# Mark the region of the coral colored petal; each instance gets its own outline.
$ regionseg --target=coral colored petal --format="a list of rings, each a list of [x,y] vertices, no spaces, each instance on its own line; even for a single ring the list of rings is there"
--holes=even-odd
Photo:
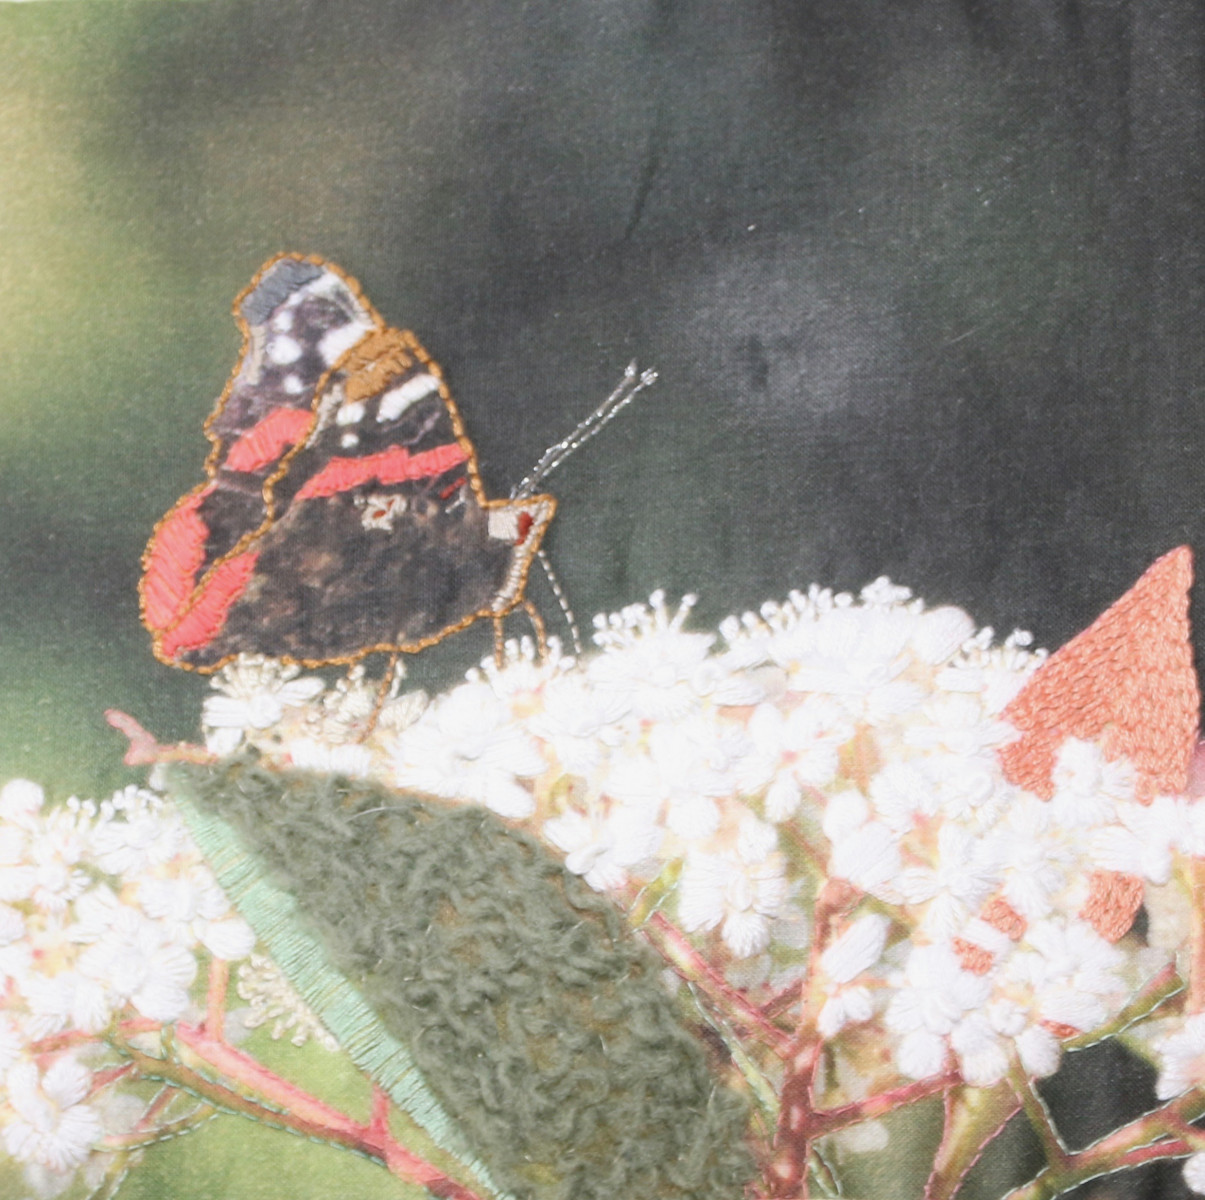
[[[1192,551],[1182,546],[1156,561],[1129,592],[1039,668],[1002,714],[1024,735],[998,752],[1008,780],[1047,799],[1053,794],[1052,769],[1057,751],[1067,736],[1100,742],[1108,759],[1128,758],[1136,767],[1139,799],[1146,804],[1158,793],[1182,793],[1187,785],[1189,764],[1197,739],[1200,698],[1189,637],[1188,592],[1192,579]]]
[[[1143,901],[1144,888],[1142,879],[1136,876],[1108,871],[1093,871],[1089,877],[1089,897],[1079,914],[1080,918],[1088,922],[1107,941],[1115,943],[1128,932]]]
[[[386,451],[357,458],[334,457],[297,492],[296,500],[328,497],[374,481],[384,485],[437,476],[467,460],[467,452],[457,443],[450,443],[412,455],[403,447],[392,447]]]
[[[254,472],[278,460],[284,451],[297,443],[308,433],[313,421],[313,413],[308,409],[298,409],[282,406],[274,409],[234,443],[222,465],[227,468],[241,472]]]
[[[163,638],[160,648],[163,657],[175,659],[183,652],[205,646],[221,628],[231,607],[244,590],[253,572],[258,556],[258,551],[247,551],[222,563],[211,573],[200,596],[179,623]]]
[[[199,506],[212,489],[208,488],[183,501],[161,524],[153,540],[143,580],[144,616],[149,627],[156,631],[166,628],[176,619],[195,586],[196,576],[204,560],[204,546],[210,532],[198,512]]]
[[[963,969],[975,975],[986,975],[991,969],[994,964],[994,957],[991,952],[964,939],[955,937],[952,942],[952,947],[960,962]]]

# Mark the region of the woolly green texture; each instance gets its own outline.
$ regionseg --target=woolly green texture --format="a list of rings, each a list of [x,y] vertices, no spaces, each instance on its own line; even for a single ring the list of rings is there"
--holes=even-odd
[[[431,1089],[503,1189],[538,1200],[735,1200],[755,1169],[746,1143],[747,1106],[709,1074],[701,1046],[685,1028],[659,977],[664,964],[628,930],[614,908],[556,862],[539,844],[476,807],[442,807],[362,781],[272,770],[241,758],[215,768],[175,767],[178,790],[234,828],[279,893],[298,898],[292,920],[320,944],[330,965],[350,979],[393,1038],[408,1048]]]
[[[172,797],[231,902],[236,905],[298,993],[302,995],[355,1064],[388,1092],[395,1104],[414,1119],[442,1149],[448,1151],[503,1200],[512,1200],[498,1189],[486,1167],[478,1161],[423,1079],[407,1047],[391,1035],[352,984],[329,964],[321,945],[306,929],[294,897],[270,883],[233,828],[211,811],[195,807],[190,778],[175,774]]]

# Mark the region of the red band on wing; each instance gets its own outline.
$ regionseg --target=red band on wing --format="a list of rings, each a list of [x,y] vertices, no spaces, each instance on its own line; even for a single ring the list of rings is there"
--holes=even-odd
[[[412,455],[403,447],[394,447],[382,452],[355,458],[334,457],[297,492],[296,500],[328,497],[363,484],[378,482],[384,485],[437,476],[467,460],[467,452],[457,443],[451,443]]]
[[[220,630],[231,607],[245,589],[254,569],[259,551],[247,551],[220,564],[209,577],[200,596],[178,624],[161,640],[160,651],[165,658],[174,659],[184,652],[205,646]]]
[[[298,409],[281,406],[274,409],[234,443],[222,465],[236,471],[253,473],[278,460],[284,451],[297,443],[309,432],[314,414],[308,409]]]
[[[177,616],[193,589],[197,574],[204,560],[204,547],[210,531],[198,513],[199,506],[212,489],[208,488],[186,499],[162,522],[155,536],[146,567],[143,584],[144,617],[149,627],[156,631],[166,628]]]

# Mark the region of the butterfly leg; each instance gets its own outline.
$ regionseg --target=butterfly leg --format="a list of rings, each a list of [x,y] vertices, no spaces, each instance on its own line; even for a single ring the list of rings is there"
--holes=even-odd
[[[580,657],[583,652],[580,631],[573,612],[545,550],[541,547],[537,552],[537,556],[567,624],[576,655]]]
[[[394,651],[390,656],[375,699],[373,707],[361,733],[357,736],[357,741],[362,742],[368,738],[376,727],[382,710],[394,689],[400,655]]]
[[[533,603],[528,599],[524,597],[523,606],[532,624],[536,638],[537,648],[541,661],[547,659],[548,651],[544,621]]]
[[[494,656],[496,665],[500,670],[505,664],[505,645],[503,621],[501,617],[493,617],[494,645]]]

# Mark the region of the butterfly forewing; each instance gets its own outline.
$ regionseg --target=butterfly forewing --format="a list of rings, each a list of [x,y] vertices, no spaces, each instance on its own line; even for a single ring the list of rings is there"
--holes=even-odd
[[[169,513],[147,553],[143,608],[162,660],[207,671],[239,653],[256,652],[308,663],[351,661],[374,650],[416,650],[483,616],[501,615],[520,601],[526,572],[556,505],[547,495],[512,501],[485,500],[473,449],[437,367],[410,333],[363,324],[375,315],[335,269],[288,257],[267,270],[240,303],[249,334],[243,362],[208,428],[215,447],[209,466],[211,481]],[[302,391],[291,381],[287,368],[298,368]]]
[[[201,572],[206,571],[269,519],[264,485],[290,451],[309,434],[317,392],[338,360],[380,324],[380,320],[341,274],[323,263],[285,256],[272,262],[236,302],[235,312],[244,328],[245,344],[239,366],[206,428],[213,445],[209,467],[212,480],[196,511],[208,530]]]

